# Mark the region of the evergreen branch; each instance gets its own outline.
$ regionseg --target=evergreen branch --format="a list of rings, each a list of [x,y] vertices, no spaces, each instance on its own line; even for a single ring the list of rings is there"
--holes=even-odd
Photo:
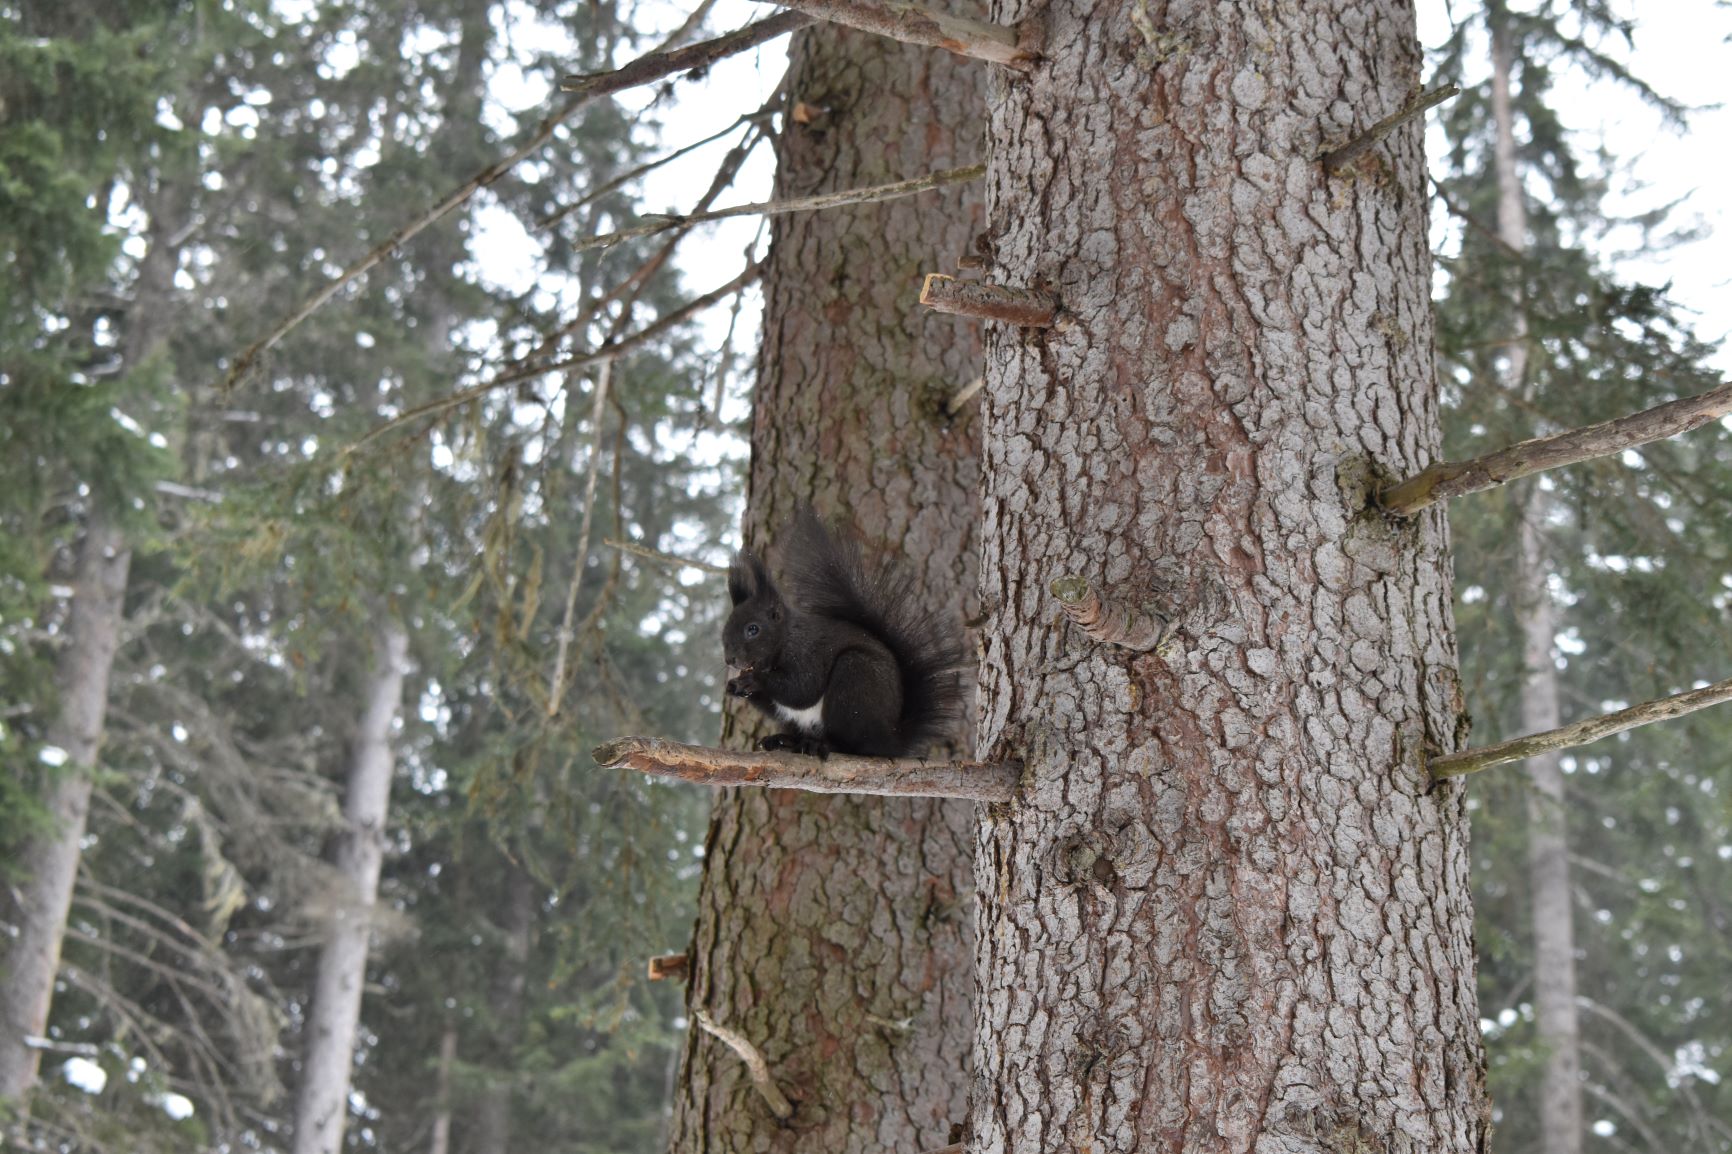
[[[578,240],[571,247],[571,252],[578,253],[701,223],[748,215],[775,215],[886,201],[953,184],[974,180],[984,175],[985,165],[972,165],[933,173],[908,180],[787,200],[746,204],[684,215],[659,216],[629,228]]]
[[[1732,699],[1732,678],[1701,688],[1650,701],[1551,730],[1516,738],[1479,749],[1464,751],[1429,760],[1428,767],[1433,778],[1460,777],[1497,766],[1554,751],[1586,745],[1602,738],[1652,723],[1671,719]]]
[[[1460,88],[1452,83],[1418,95],[1396,112],[1377,122],[1342,146],[1327,151],[1320,157],[1326,176],[1332,176],[1367,152],[1397,127],[1445,100],[1459,94]]]
[[[1704,393],[1676,400],[1624,417],[1518,443],[1489,454],[1459,462],[1440,462],[1380,493],[1379,502],[1386,511],[1407,517],[1437,502],[1489,489],[1530,474],[1617,453],[1645,443],[1677,436],[1732,412],[1732,382],[1726,382]]]
[[[650,775],[673,777],[702,784],[794,789],[811,792],[883,796],[951,797],[984,802],[1008,802],[1015,794],[1022,768],[1019,763],[931,762],[918,758],[884,759],[835,754],[823,759],[789,753],[724,750],[643,737],[625,737],[598,747],[592,753],[599,766],[628,768]]]
[[[612,72],[568,78],[561,88],[575,95],[542,120],[520,146],[471,177],[426,211],[400,227],[236,357],[220,388],[226,396],[252,369],[262,355],[276,345],[345,288],[398,251],[404,244],[494,183],[551,139],[556,129],[589,104],[607,96],[682,72],[705,68],[716,61],[746,51],[811,22],[812,17],[785,11],[727,35],[672,51],[650,53]]]
[[[1027,22],[1012,27],[953,15],[904,0],[774,0],[781,5],[819,19],[917,46],[942,48],[956,54],[1027,71],[1040,56],[1030,43],[1037,28]]]

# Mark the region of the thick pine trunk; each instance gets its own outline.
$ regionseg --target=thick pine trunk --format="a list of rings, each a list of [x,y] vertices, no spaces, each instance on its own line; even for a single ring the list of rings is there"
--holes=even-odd
[[[942,1145],[966,1112],[971,978],[970,854],[976,815],[968,803],[818,797],[791,792],[736,790],[718,795],[699,903],[690,1004],[757,1045],[796,1112],[786,1127],[775,1122],[734,1053],[693,1026],[676,1091],[672,1151],[914,1151]],[[981,227],[978,186],[886,204],[777,218],[766,284],[766,330],[754,416],[747,541],[764,544],[803,498],[856,523],[870,548],[901,555],[917,572],[919,590],[960,620],[972,604],[978,452],[975,414],[945,415],[945,402],[979,372],[979,334],[971,324],[924,314],[914,304],[922,273],[952,266]],[[880,182],[977,160],[984,105],[981,65],[855,33],[822,26],[795,36],[788,92],[814,119],[785,121],[776,195],[798,195]]]
[[[1298,6],[1055,1],[1044,7],[1047,58],[1028,79],[1004,82],[994,106],[988,192],[999,281],[1055,288],[1070,322],[1054,330],[989,332],[986,402],[980,755],[1026,762],[1023,797],[987,811],[978,852],[980,998],[972,1123],[974,1151],[1372,1151],[1458,1154],[1484,1147],[1488,1112],[1477,1013],[1466,816],[1459,785],[1428,786],[1424,751],[1455,748],[1459,707],[1446,523],[1440,510],[1397,524],[1367,507],[1375,478],[1411,474],[1438,454],[1421,130],[1402,126],[1348,174],[1326,181],[1319,151],[1399,108],[1418,90],[1421,63],[1410,5],[1357,0]],[[1074,572],[1128,607],[1164,602],[1179,628],[1158,653],[1129,653],[1056,627],[1048,582]],[[1022,0],[1005,0],[999,20],[1025,16]]]
[[[390,786],[393,774],[392,728],[401,705],[408,639],[401,625],[388,620],[381,627],[366,692],[366,705],[352,745],[344,802],[345,831],[338,842],[335,865],[345,886],[336,898],[319,959],[308,1023],[295,1116],[294,1154],[334,1154],[341,1147],[372,920],[382,862]]]
[[[39,1052],[28,1045],[28,1039],[45,1036],[62,940],[80,860],[95,767],[102,744],[111,671],[120,636],[130,553],[120,529],[99,516],[88,527],[78,560],[64,648],[57,665],[60,710],[47,739],[67,756],[44,801],[54,824],[52,831],[28,844],[20,854],[29,871],[16,889],[9,947],[4,954],[0,996],[0,1101],[19,1101],[36,1082]]]
[[[1558,752],[1530,758],[1525,765],[1532,788],[1528,796],[1530,885],[1534,942],[1533,973],[1538,1036],[1545,1055],[1540,1091],[1540,1130],[1545,1154],[1580,1154],[1584,1141],[1570,867],[1565,829],[1564,784]],[[1536,478],[1522,496],[1515,598],[1523,642],[1523,677],[1520,696],[1520,729],[1528,734],[1554,729],[1562,724],[1559,683],[1554,654],[1556,628],[1544,549],[1544,532],[1550,504],[1546,490]],[[1495,133],[1494,160],[1498,192],[1499,238],[1517,254],[1527,249],[1527,223],[1515,143],[1511,91],[1512,55],[1501,15],[1493,10],[1491,94]],[[1528,395],[1526,325],[1517,300],[1514,315],[1515,341],[1507,348],[1507,386]]]

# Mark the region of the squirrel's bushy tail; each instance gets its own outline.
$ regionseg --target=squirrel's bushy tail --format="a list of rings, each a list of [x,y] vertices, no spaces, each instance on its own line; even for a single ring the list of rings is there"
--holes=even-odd
[[[964,650],[959,630],[913,594],[912,578],[888,565],[867,566],[856,541],[833,533],[810,506],[800,506],[779,540],[785,589],[791,601],[804,612],[849,621],[883,640],[894,656],[902,678],[903,704],[898,735],[902,756],[923,756],[935,742],[954,739],[965,695],[962,674]]]

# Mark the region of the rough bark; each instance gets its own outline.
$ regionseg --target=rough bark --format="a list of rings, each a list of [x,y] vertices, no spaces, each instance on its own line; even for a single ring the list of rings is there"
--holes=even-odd
[[[102,746],[111,669],[118,644],[131,554],[120,529],[99,515],[87,528],[78,563],[64,646],[57,665],[60,710],[47,738],[68,756],[44,799],[54,830],[24,847],[20,855],[31,870],[18,885],[13,901],[11,938],[3,960],[4,981],[0,981],[0,1101],[21,1101],[37,1079],[39,1053],[26,1040],[45,1036],[63,936],[79,864],[93,782],[92,774]]]
[[[344,886],[334,902],[318,964],[295,1113],[294,1154],[334,1154],[341,1147],[374,905],[383,857],[385,828],[393,769],[392,729],[401,704],[408,640],[402,626],[389,619],[381,625],[365,696],[365,708],[352,745],[344,801],[345,830],[336,847],[335,866]]]
[[[994,102],[988,192],[996,282],[1053,285],[1073,325],[1040,333],[989,329],[985,398],[980,756],[1025,762],[1022,798],[987,810],[977,855],[979,999],[971,1151],[1363,1152],[1452,1154],[1484,1148],[1488,1113],[1477,1014],[1465,805],[1458,785],[1429,788],[1420,761],[1426,746],[1454,749],[1459,710],[1446,521],[1434,512],[1402,525],[1367,510],[1374,476],[1408,474],[1438,453],[1421,126],[1402,124],[1347,173],[1326,180],[1319,152],[1404,106],[1418,88],[1421,61],[1409,4],[1357,0],[1298,6],[1056,1],[1045,6],[1047,58],[1026,83],[1004,82]],[[1163,600],[1176,632],[1149,654],[1100,645],[1054,625],[1050,580],[1080,574],[1121,605]],[[1023,0],[1003,0],[993,18],[1006,24],[1025,15]]]
[[[1580,1154],[1584,1142],[1572,900],[1560,753],[1548,752],[1529,760],[1526,767],[1532,787],[1528,795],[1529,860],[1534,942],[1534,997],[1539,1039],[1546,1056],[1540,1091],[1540,1126],[1544,1154]],[[1523,644],[1523,677],[1520,695],[1520,728],[1526,734],[1556,729],[1563,723],[1554,650],[1556,626],[1543,538],[1550,502],[1544,486],[1536,479],[1521,497],[1515,598]],[[1517,255],[1526,251],[1528,231],[1515,140],[1511,94],[1512,53],[1499,7],[1490,8],[1492,43],[1491,99],[1495,130],[1494,163],[1498,189],[1498,235]],[[1525,316],[1517,299],[1515,339],[1507,349],[1507,386],[1525,395],[1529,392]]]
[[[913,1151],[941,1145],[966,1111],[972,949],[969,860],[975,807],[956,801],[819,797],[789,791],[733,790],[719,795],[710,830],[694,945],[690,1005],[756,1047],[795,1114],[778,1124],[739,1056],[695,1027],[688,1034],[670,1134],[673,1151]],[[871,549],[901,556],[918,577],[918,590],[962,619],[972,608],[978,444],[973,412],[950,418],[944,404],[979,371],[978,326],[926,313],[915,305],[921,275],[962,255],[981,226],[978,182],[895,202],[777,219],[766,276],[766,326],[755,405],[746,541],[765,544],[802,498],[855,523]],[[788,120],[779,148],[777,199],[857,186],[978,161],[985,68],[966,61],[830,26],[796,35],[788,93],[818,115],[808,124]],[[731,717],[725,728],[739,741],[747,718]]]

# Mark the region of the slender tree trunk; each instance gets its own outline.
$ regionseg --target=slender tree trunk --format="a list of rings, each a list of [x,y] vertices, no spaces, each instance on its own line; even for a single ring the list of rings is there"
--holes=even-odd
[[[122,531],[99,515],[89,524],[80,552],[66,633],[67,640],[57,665],[57,681],[61,696],[58,716],[49,732],[49,743],[63,751],[67,759],[44,800],[54,823],[52,831],[26,845],[20,856],[30,870],[16,891],[11,944],[4,957],[4,981],[0,983],[0,1100],[21,1101],[37,1080],[38,1053],[27,1040],[44,1036],[70,903],[79,864],[93,782],[92,774],[102,745],[111,670],[119,641],[130,556]]]
[[[383,857],[384,837],[393,769],[392,729],[401,705],[408,639],[402,626],[389,620],[381,625],[366,694],[366,706],[352,747],[344,804],[345,831],[336,848],[336,867],[345,884],[330,918],[325,945],[321,951],[307,1027],[294,1129],[294,1154],[334,1154],[341,1147],[374,905]]]
[[[430,1154],[450,1154],[450,1141],[452,1116],[451,1101],[451,1075],[456,1059],[458,1035],[455,1025],[448,1023],[442,1033],[436,1071],[435,1108],[428,1150]]]
[[[483,1093],[477,1107],[472,1148],[476,1154],[507,1154],[510,1143],[510,1125],[515,1069],[515,1056],[521,1033],[524,997],[534,921],[536,892],[532,879],[521,869],[506,862],[503,921],[500,927],[504,947],[492,979],[489,997],[494,1045],[494,1077]]]
[[[968,803],[819,797],[787,792],[732,790],[718,795],[699,903],[690,1005],[757,1046],[796,1112],[786,1126],[776,1123],[735,1053],[695,1028],[688,1038],[670,1131],[672,1151],[912,1152],[943,1145],[966,1111],[972,944],[969,856],[976,816]],[[922,273],[953,266],[981,227],[978,189],[952,188],[893,203],[777,218],[766,281],[766,327],[756,399],[746,540],[763,545],[803,498],[854,522],[871,548],[901,555],[918,576],[918,592],[962,619],[972,609],[978,444],[973,410],[949,417],[945,403],[979,373],[979,334],[973,323],[924,314],[915,304]],[[816,27],[794,37],[788,94],[805,108],[785,120],[776,196],[802,195],[910,176],[977,160],[984,106],[982,65],[832,27]]]
[[[1533,968],[1538,1035],[1546,1056],[1540,1092],[1540,1129],[1545,1154],[1580,1154],[1584,1139],[1572,900],[1560,755],[1554,752],[1529,759],[1525,764],[1532,788],[1528,796],[1530,880],[1534,939]],[[1544,533],[1551,502],[1537,477],[1522,496],[1515,598],[1523,642],[1523,678],[1520,697],[1520,730],[1529,734],[1562,725],[1559,685],[1554,653],[1556,627],[1544,548]],[[1490,8],[1493,66],[1491,81],[1500,240],[1519,254],[1527,249],[1527,222],[1516,151],[1511,93],[1512,54],[1501,8]],[[1518,300],[1514,309],[1516,340],[1508,347],[1507,387],[1527,395],[1527,325]]]
[[[131,551],[122,529],[96,496],[92,507],[74,578],[64,644],[55,669],[60,709],[48,734],[49,742],[66,753],[66,762],[44,801],[55,828],[20,849],[30,873],[14,894],[13,929],[0,956],[0,1101],[21,1101],[36,1082],[40,1057],[27,1040],[45,1034],[64,932],[80,860],[95,769],[103,741],[110,680],[120,638]],[[134,287],[135,302],[126,316],[121,361],[129,372],[145,363],[166,341],[178,250],[167,241],[185,204],[180,188],[166,184],[146,201],[151,214],[150,247],[141,261]]]
[[[1487,1133],[1463,790],[1427,781],[1424,750],[1454,748],[1459,708],[1446,519],[1435,510],[1404,526],[1367,509],[1376,476],[1406,475],[1438,454],[1422,129],[1403,125],[1338,178],[1325,179],[1318,154],[1403,105],[1419,88],[1421,59],[1408,4],[1351,0],[1315,5],[1146,5],[1134,0],[1055,0],[1044,6],[1046,58],[1028,80],[1003,83],[994,103],[988,191],[997,282],[1057,290],[1069,323],[1043,332],[988,331],[980,755],[1025,762],[1022,799],[987,809],[977,858],[979,982],[972,1151],[1459,1153],[1484,1149]],[[1177,622],[1156,652],[1127,652],[1055,627],[1051,580],[1078,573],[1131,611],[1153,601]],[[1028,15],[1024,0],[994,5],[1001,23]]]

